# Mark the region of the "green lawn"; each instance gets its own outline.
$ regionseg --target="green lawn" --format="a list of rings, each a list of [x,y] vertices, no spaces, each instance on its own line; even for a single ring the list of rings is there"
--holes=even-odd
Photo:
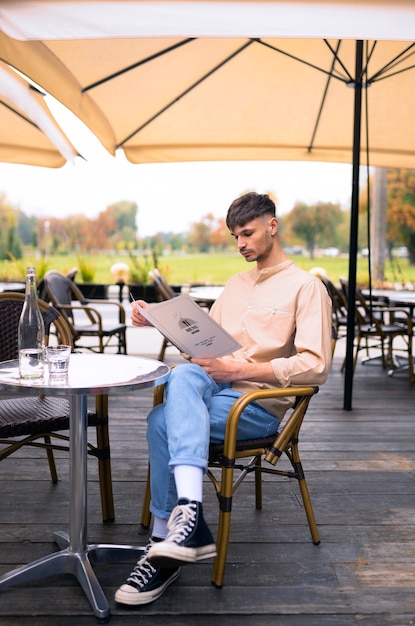
[[[170,255],[160,257],[158,265],[160,270],[171,284],[197,283],[222,284],[228,277],[237,272],[245,270],[253,266],[245,262],[237,252],[225,254]],[[0,281],[24,280],[25,266],[33,264],[37,267],[38,277],[42,276],[46,270],[55,269],[64,273],[75,266],[79,266],[79,259],[74,256],[52,256],[46,261],[28,257],[15,262],[7,261],[0,262]],[[348,257],[323,257],[311,259],[305,256],[292,256],[293,260],[301,267],[308,271],[314,267],[321,267],[325,269],[329,277],[333,282],[337,282],[340,276],[348,276]],[[92,282],[112,283],[110,268],[115,262],[123,262],[130,266],[128,257],[121,255],[108,255],[83,256],[82,261],[92,269],[94,274]],[[398,282],[402,284],[406,282],[415,283],[415,266],[409,266],[407,259],[398,259],[391,265],[388,261],[385,269],[387,282],[393,283]],[[368,281],[368,266],[367,259],[358,259],[357,281],[360,285],[365,286]],[[82,283],[82,278],[79,272],[76,279]]]

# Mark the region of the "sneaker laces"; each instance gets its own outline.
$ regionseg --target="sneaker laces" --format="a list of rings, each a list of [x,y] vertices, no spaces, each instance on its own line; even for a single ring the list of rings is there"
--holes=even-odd
[[[147,554],[152,544],[150,542],[146,547],[142,555],[131,573],[125,582],[125,584],[130,584],[132,583],[138,587],[141,587],[145,585],[156,571],[156,570],[147,559]]]
[[[179,542],[186,538],[193,530],[196,518],[197,508],[194,503],[185,504],[176,506],[172,513],[167,526],[169,531],[165,541]]]

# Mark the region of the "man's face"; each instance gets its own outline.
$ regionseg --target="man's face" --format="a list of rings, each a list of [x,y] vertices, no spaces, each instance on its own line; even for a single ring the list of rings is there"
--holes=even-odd
[[[276,218],[265,216],[248,222],[243,226],[236,226],[232,232],[237,244],[238,250],[245,259],[249,262],[257,261],[261,265],[265,264],[273,248],[273,237],[276,233],[278,228],[278,223]]]

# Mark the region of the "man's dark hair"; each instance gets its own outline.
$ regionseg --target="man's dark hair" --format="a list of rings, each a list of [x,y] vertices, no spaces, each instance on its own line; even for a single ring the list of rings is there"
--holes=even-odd
[[[255,192],[249,192],[234,200],[228,210],[226,218],[226,223],[229,230],[232,231],[237,226],[242,227],[247,223],[257,218],[267,215],[275,218],[276,212],[275,202],[266,194],[259,194]]]

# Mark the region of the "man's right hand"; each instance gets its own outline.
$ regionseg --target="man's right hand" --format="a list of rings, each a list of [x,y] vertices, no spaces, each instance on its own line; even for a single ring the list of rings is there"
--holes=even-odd
[[[139,300],[132,303],[131,320],[132,324],[139,327],[146,326],[153,326],[146,318],[142,316],[138,309],[137,304],[139,304],[141,308],[145,309],[151,305],[143,300]]]

